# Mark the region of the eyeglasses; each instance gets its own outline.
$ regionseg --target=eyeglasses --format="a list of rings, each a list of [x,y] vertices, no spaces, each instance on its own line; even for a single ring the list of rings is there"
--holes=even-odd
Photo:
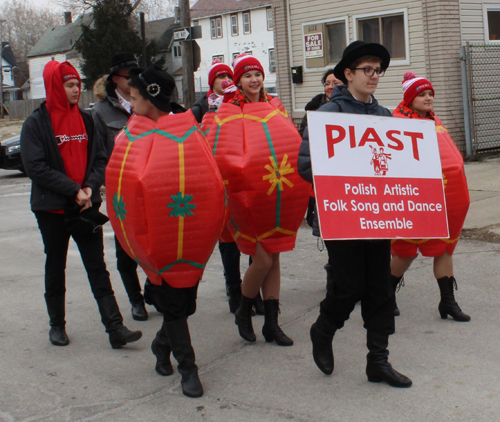
[[[365,76],[372,77],[373,77],[375,73],[380,77],[383,77],[385,74],[385,70],[384,70],[380,68],[362,67],[364,68],[354,68],[350,70],[363,70],[365,75]]]
[[[117,74],[113,75],[115,76],[121,77],[127,80],[129,80],[132,78],[128,75],[124,75]]]
[[[323,85],[324,87],[333,86],[342,85],[342,83],[329,82],[325,82]]]

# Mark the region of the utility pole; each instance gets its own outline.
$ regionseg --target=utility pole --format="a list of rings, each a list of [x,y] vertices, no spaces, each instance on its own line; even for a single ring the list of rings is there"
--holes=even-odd
[[[195,102],[194,71],[194,65],[192,40],[182,41],[182,55],[183,77],[183,100],[185,108],[190,108]],[[181,27],[191,27],[190,9],[189,0],[179,0],[180,22]]]
[[[2,29],[3,23],[6,22],[4,19],[0,19],[0,118],[3,119],[4,117],[4,112],[3,93],[3,46]]]

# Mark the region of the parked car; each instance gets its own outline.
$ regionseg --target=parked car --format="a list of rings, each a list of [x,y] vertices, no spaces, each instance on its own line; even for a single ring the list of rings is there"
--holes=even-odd
[[[21,158],[20,135],[18,135],[1,141],[0,146],[0,168],[8,170],[19,170],[24,172],[24,169]]]

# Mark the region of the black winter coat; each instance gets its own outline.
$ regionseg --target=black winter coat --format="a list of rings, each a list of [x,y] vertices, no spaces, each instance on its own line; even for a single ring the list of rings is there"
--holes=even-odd
[[[193,113],[198,123],[201,124],[203,117],[208,111],[208,99],[206,95],[207,94],[203,94],[201,98],[192,106],[191,110]]]
[[[355,99],[347,89],[347,85],[342,85],[334,88],[330,101],[319,108],[318,111],[327,112],[339,112],[355,114],[360,114],[384,116],[392,117],[391,113],[387,108],[380,106],[374,96],[371,103],[364,103]],[[309,143],[308,127],[304,130],[303,139],[300,148],[298,162],[298,170],[301,177],[312,184],[312,176]]]
[[[65,206],[71,203],[81,188],[88,187],[92,188],[92,196],[91,200],[93,204],[102,202],[99,190],[104,181],[107,159],[105,151],[101,143],[94,140],[94,127],[92,118],[89,112],[80,109],[88,137],[87,166],[84,182],[82,186],[67,177],[62,157],[59,151],[48,111],[44,102],[26,120],[23,125],[21,135],[21,155],[26,172],[32,181],[31,198],[31,211],[58,210],[63,210]]]

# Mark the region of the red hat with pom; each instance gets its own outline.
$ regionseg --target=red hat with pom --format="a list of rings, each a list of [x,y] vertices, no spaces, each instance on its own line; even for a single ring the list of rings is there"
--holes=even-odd
[[[233,78],[233,72],[229,65],[223,63],[218,59],[214,59],[210,68],[209,69],[208,74],[208,78],[210,89],[214,88],[213,87],[213,84],[215,80],[218,76],[224,75],[226,74]]]
[[[254,56],[243,53],[235,58],[232,63],[234,70],[234,82],[236,85],[242,75],[247,72],[253,70],[259,70],[262,74],[264,79],[265,77],[264,70],[261,63]]]
[[[420,77],[416,77],[415,73],[409,71],[404,74],[404,79],[402,83],[402,87],[404,95],[404,104],[409,106],[413,100],[419,93],[429,89],[434,93],[434,89],[431,83],[427,79]]]

